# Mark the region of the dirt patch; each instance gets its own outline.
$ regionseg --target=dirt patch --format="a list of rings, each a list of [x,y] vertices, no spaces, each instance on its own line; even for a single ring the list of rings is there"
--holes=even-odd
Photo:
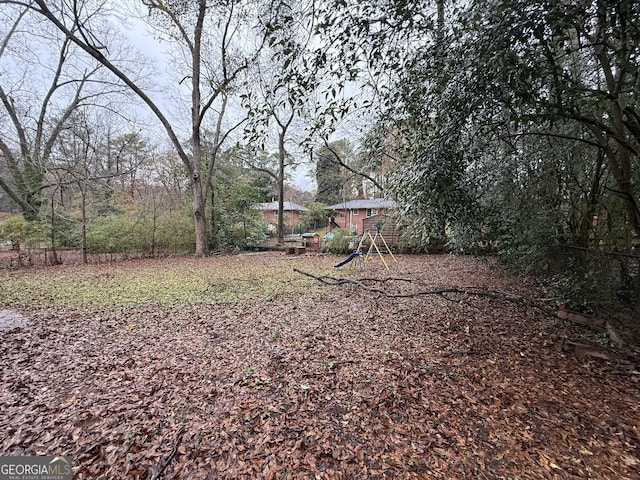
[[[17,328],[21,328],[26,326],[26,318],[20,314],[11,310],[0,309],[0,330],[5,330]]]
[[[225,279],[201,290],[203,295],[252,287],[255,299],[212,303],[148,304],[131,307],[52,307],[29,311],[27,327],[0,333],[0,432],[0,455],[71,455],[76,479],[220,478],[399,479],[637,479],[640,474],[640,376],[632,349],[620,353],[620,362],[578,357],[562,350],[565,340],[603,344],[603,337],[561,320],[540,299],[544,296],[533,280],[499,273],[478,259],[446,256],[404,256],[390,273],[372,261],[365,272],[346,270],[329,271],[396,294],[446,289],[446,293],[393,299],[351,284],[327,286],[302,275],[291,277],[292,267],[316,273],[323,264],[334,265],[339,257],[302,257],[294,259],[260,256],[207,258],[202,264],[239,273],[249,261],[251,278]],[[262,295],[261,275],[284,279],[278,294]],[[473,295],[471,286],[501,294],[493,297]],[[185,267],[198,272],[192,260],[184,260]],[[70,278],[87,270],[67,269]],[[105,267],[117,278],[118,266]],[[136,266],[149,269],[151,261]],[[158,272],[167,267],[157,261]]]

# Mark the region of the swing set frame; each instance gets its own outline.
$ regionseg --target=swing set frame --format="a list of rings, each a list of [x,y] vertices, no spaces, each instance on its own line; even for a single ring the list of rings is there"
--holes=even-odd
[[[378,245],[377,241],[381,241],[383,246],[396,264],[399,263],[398,262],[380,231],[376,231],[375,235],[372,235],[370,231],[366,230],[362,236],[358,245],[356,252],[360,252],[361,269],[364,269],[366,262],[372,260],[372,252],[374,249],[387,270],[390,270],[389,266],[383,254]],[[370,244],[366,254],[362,255],[362,248],[368,238],[370,240]]]

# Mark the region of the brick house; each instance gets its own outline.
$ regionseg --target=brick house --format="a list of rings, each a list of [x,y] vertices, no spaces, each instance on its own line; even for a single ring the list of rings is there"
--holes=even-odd
[[[329,228],[344,228],[356,235],[362,235],[367,229],[372,230],[372,227],[378,223],[385,223],[391,210],[395,208],[395,202],[390,200],[378,199],[368,199],[364,200],[353,200],[325,207],[325,209],[337,212],[338,215],[330,219],[330,223]]]
[[[304,216],[308,209],[295,203],[284,201],[283,208],[285,232],[290,233],[294,230],[294,228],[304,222]],[[278,217],[278,204],[277,200],[272,202],[262,203],[258,203],[258,209],[262,211],[265,219],[269,225],[269,233],[275,233],[277,229]]]

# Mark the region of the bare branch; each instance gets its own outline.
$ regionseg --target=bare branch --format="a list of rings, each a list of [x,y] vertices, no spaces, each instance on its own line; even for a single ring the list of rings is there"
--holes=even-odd
[[[190,37],[186,31],[180,20],[175,13],[168,8],[162,1],[150,0],[143,0],[142,3],[151,10],[151,9],[155,9],[165,14],[169,18],[171,22],[178,30],[182,39],[187,45],[191,53],[195,52],[194,51],[194,44]]]
[[[358,280],[343,278],[338,278],[325,275],[319,276],[294,268],[295,272],[314,279],[325,285],[331,286],[340,285],[353,285],[368,292],[377,294],[389,298],[413,298],[421,296],[436,295],[445,297],[448,293],[494,298],[514,302],[524,302],[536,307],[540,306],[530,300],[520,296],[494,291],[490,291],[473,288],[465,289],[450,287],[438,288],[408,293],[391,293],[381,288],[367,286],[363,282],[371,279],[364,279]],[[390,279],[408,282],[412,280],[401,278],[403,279]],[[389,278],[384,281],[389,281]]]
[[[56,17],[47,5],[45,0],[34,0],[40,9],[33,9],[39,12],[50,21],[74,43],[102,64],[133,91],[151,110],[162,124],[179,156],[185,165],[190,166],[189,157],[183,148],[177,136],[168,120],[149,96],[121,70],[111,62],[97,49],[79,38]]]
[[[0,58],[2,57],[11,38],[16,31],[18,26],[22,19],[29,10],[28,8],[25,8],[19,15],[18,17],[3,40],[2,44],[0,46]]]
[[[43,99],[39,117],[36,126],[36,134],[34,142],[34,149],[37,153],[40,149],[42,140],[46,114],[50,100],[56,91],[61,86],[58,82],[60,78],[64,64],[66,60],[69,43],[69,39],[65,39],[59,54],[57,66],[48,91]],[[81,91],[83,81],[77,91]]]
[[[528,131],[530,132],[523,132],[516,134],[512,134],[508,135],[508,138],[518,138],[528,136],[537,136],[563,139],[582,143],[598,148],[602,148],[602,145],[598,142],[583,138],[577,137],[578,136],[567,135],[551,132],[550,131],[540,132]]]
[[[357,176],[360,176],[370,181],[381,191],[385,190],[383,186],[371,176],[363,172],[360,172],[354,169],[344,162],[337,151],[333,149],[326,138],[323,138],[323,142],[326,149],[332,153],[334,159],[329,158],[329,160],[340,165],[350,172]]]
[[[21,154],[26,159],[29,155],[26,133],[24,128],[18,117],[13,101],[6,93],[0,84],[0,98],[9,116],[18,136]]]

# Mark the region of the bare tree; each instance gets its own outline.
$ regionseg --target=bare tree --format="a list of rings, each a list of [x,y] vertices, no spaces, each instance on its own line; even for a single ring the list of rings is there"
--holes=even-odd
[[[250,113],[251,120],[245,130],[250,144],[264,143],[264,139],[271,133],[275,132],[277,153],[277,165],[273,168],[266,168],[248,160],[250,166],[269,175],[276,180],[278,188],[278,242],[282,244],[284,240],[284,220],[285,168],[293,164],[290,153],[292,131],[297,120],[302,120],[306,111],[310,108],[308,100],[317,87],[316,73],[310,66],[311,51],[309,47],[312,38],[315,19],[313,15],[313,2],[298,2],[294,4],[279,0],[272,0],[271,5],[271,15],[266,23],[270,46],[257,68],[256,80],[249,93],[244,95],[245,105]]]
[[[210,175],[207,160],[203,154],[202,133],[206,118],[250,63],[251,59],[244,51],[232,48],[234,40],[243,34],[243,22],[248,21],[248,2],[241,0],[226,2],[216,2],[205,0],[194,2],[164,2],[160,0],[143,0],[150,13],[156,17],[156,25],[164,27],[187,53],[188,73],[183,79],[190,86],[190,119],[189,148],[185,148],[179,138],[176,127],[130,72],[118,64],[110,55],[109,46],[92,28],[101,11],[90,11],[88,2],[65,0],[49,6],[47,0],[35,0],[31,3],[8,0],[0,0],[0,4],[15,3],[30,8],[44,16],[64,34],[69,41],[77,45],[109,70],[147,105],[162,125],[189,175],[195,228],[195,256],[206,256],[208,249],[208,236],[205,213],[207,180],[202,178],[203,171]],[[216,32],[220,54],[216,57],[216,65],[206,63],[204,59],[209,51],[203,51],[214,39],[206,36],[205,32]]]
[[[57,188],[64,187],[75,190],[78,194],[81,220],[81,234],[83,262],[88,263],[87,227],[90,221],[89,212],[91,205],[96,204],[103,209],[111,209],[111,198],[115,182],[119,179],[133,179],[141,161],[140,157],[136,160],[127,159],[127,148],[132,138],[140,140],[136,134],[123,135],[115,142],[111,137],[111,133],[114,129],[114,118],[105,110],[94,108],[84,108],[74,112],[68,122],[67,128],[62,132],[56,145],[50,170],[58,180]],[[127,186],[127,190],[133,187]]]
[[[45,176],[53,146],[68,120],[75,110],[109,91],[111,86],[99,85],[98,73],[101,66],[94,62],[84,62],[76,57],[75,48],[68,37],[61,38],[47,31],[47,25],[39,24],[26,6],[22,9],[14,8],[5,10],[3,20],[8,28],[0,45],[0,65],[4,72],[0,78],[0,114],[8,120],[0,125],[0,152],[8,173],[7,177],[0,177],[0,188],[6,192],[20,208],[27,220],[34,220],[38,217],[43,200],[42,193],[47,186]],[[46,86],[35,84],[32,78],[45,79]]]
[[[275,123],[275,130],[277,134],[277,152],[276,156],[277,160],[275,166],[262,165],[254,160],[255,155],[245,155],[245,161],[252,169],[265,173],[271,177],[276,181],[278,194],[278,220],[277,229],[278,241],[281,245],[284,241],[284,218],[285,170],[290,161],[290,157],[288,153],[286,143],[288,139],[289,130],[296,115],[295,109],[286,107],[286,104],[282,104],[278,106],[272,106],[269,116]]]

